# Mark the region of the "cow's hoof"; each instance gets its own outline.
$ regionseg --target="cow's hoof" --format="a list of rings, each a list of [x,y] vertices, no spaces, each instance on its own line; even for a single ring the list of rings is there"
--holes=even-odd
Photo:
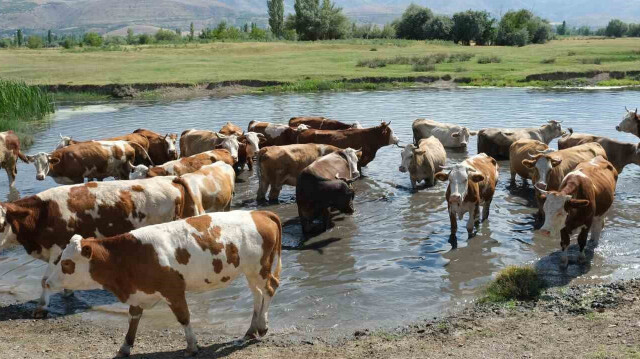
[[[582,264],[586,263],[586,257],[584,253],[582,252],[581,252],[578,257],[578,261],[581,265]]]
[[[563,256],[561,260],[561,265],[560,265],[562,269],[567,269],[568,267],[568,256]]]
[[[194,348],[190,349],[188,348],[185,350],[184,357],[193,357],[197,355],[199,350],[198,346],[197,346]]]
[[[63,297],[65,298],[69,298],[73,297],[74,293],[74,291],[66,289],[65,289],[62,294]]]
[[[268,332],[268,328],[263,328],[265,329],[260,329],[259,328],[258,333],[260,337],[264,337],[267,333]]]
[[[119,358],[129,357],[130,355],[130,350],[125,350],[121,348],[118,352],[117,351],[116,357]]]
[[[43,319],[47,318],[48,314],[48,310],[44,308],[36,308],[33,313],[33,318],[36,319]]]

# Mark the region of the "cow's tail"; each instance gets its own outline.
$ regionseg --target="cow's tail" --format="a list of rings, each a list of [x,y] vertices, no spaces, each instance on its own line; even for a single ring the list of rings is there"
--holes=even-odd
[[[127,141],[129,144],[133,146],[134,145],[139,147],[145,155],[149,161],[151,166],[155,166],[147,150],[141,145],[135,142],[129,141]]]
[[[271,264],[270,272],[267,278],[266,287],[265,289],[270,296],[273,296],[280,283],[280,275],[282,267],[281,259],[282,243],[282,224],[279,216],[274,213],[270,212],[265,212],[266,215],[277,225],[278,229],[276,240],[273,249],[273,260]]]
[[[17,157],[25,163],[30,163],[27,157],[19,150],[20,149],[16,150],[17,154],[16,152]]]
[[[182,203],[182,208],[179,214],[180,218],[186,218],[205,214],[206,213],[203,207],[201,199],[197,198],[194,194],[190,186],[184,179],[180,177],[176,177],[172,182],[179,185],[184,189],[184,197]]]

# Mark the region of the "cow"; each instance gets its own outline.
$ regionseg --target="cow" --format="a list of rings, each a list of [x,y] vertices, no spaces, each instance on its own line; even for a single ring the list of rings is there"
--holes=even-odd
[[[217,162],[202,167],[196,171],[181,176],[180,180],[190,189],[194,199],[199,208],[200,213],[208,212],[229,211],[234,194],[236,176],[233,167],[226,163],[222,162]]]
[[[298,143],[298,138],[299,134],[309,129],[309,127],[305,125],[300,125],[296,128],[292,128],[287,125],[268,123],[270,122],[261,122],[253,120],[248,124],[248,131],[259,133],[265,136],[265,140],[262,145],[263,147],[270,146],[276,146],[294,144]]]
[[[495,159],[483,153],[481,153],[467,159],[461,163],[444,169],[449,173],[443,172],[436,173],[436,178],[441,181],[450,181],[445,195],[448,207],[451,227],[451,237],[455,238],[457,230],[457,219],[462,219],[465,213],[469,213],[467,225],[467,231],[470,237],[473,235],[474,224],[480,220],[480,205],[483,205],[482,216],[482,221],[485,221],[489,216],[491,203],[494,195],[498,177],[498,165]]]
[[[522,161],[540,153],[549,153],[554,151],[546,144],[537,140],[527,139],[521,139],[514,142],[510,147],[509,154],[511,178],[511,184],[515,184],[516,178],[516,174],[520,176],[525,186],[527,184],[527,180],[532,178],[531,169],[523,165]]]
[[[134,131],[133,133],[142,135],[148,139],[149,143],[149,148],[148,152],[154,165],[161,165],[169,161],[178,159],[178,153],[176,143],[179,137],[174,133],[168,133],[163,136],[160,134],[147,129],[140,128]]]
[[[359,129],[363,128],[361,124],[357,121],[352,124],[348,124],[335,120],[323,117],[292,117],[289,121],[289,126],[293,128],[297,128],[301,125],[305,125],[312,129],[335,130],[342,130],[354,128]]]
[[[268,328],[268,309],[280,282],[282,229],[279,217],[272,212],[256,211],[236,211],[225,213],[214,213],[139,229],[113,237],[98,239],[74,235],[45,285],[51,290],[59,291],[64,288],[80,290],[105,289],[113,293],[121,302],[129,305],[129,326],[124,342],[118,351],[117,356],[129,356],[135,340],[138,325],[143,312],[161,301],[167,303],[178,321],[183,326],[187,344],[186,355],[195,355],[199,349],[191,326],[190,315],[185,293],[191,291],[202,292],[226,287],[243,273],[254,298],[253,318],[244,338],[253,339],[266,335]]]
[[[228,136],[234,135],[238,137],[243,136],[244,132],[240,127],[230,122],[227,122],[221,129],[218,133]]]
[[[355,194],[352,184],[360,175],[357,166],[357,150],[348,148],[324,156],[319,158],[301,172],[297,180],[296,191],[296,200],[303,233],[306,237],[313,229],[313,220],[321,216],[323,224],[323,230],[327,230],[331,225],[330,208],[334,208],[343,213],[350,214],[354,213],[353,201]]]
[[[32,196],[26,197],[13,202],[0,203],[0,249],[16,243],[23,246],[27,253],[35,258],[50,263],[43,279],[48,277],[56,259],[74,234],[100,237],[116,235],[148,225],[166,222],[201,214],[198,203],[199,199],[194,198],[191,190],[185,184],[175,177],[160,177],[145,180],[127,181],[93,182],[77,185],[56,187]],[[46,315],[50,293],[44,289],[34,315],[41,317]]]
[[[33,162],[36,169],[36,179],[42,181],[47,176],[52,177],[57,184],[72,184],[84,182],[84,178],[101,180],[108,177],[113,177],[117,179],[128,179],[135,159],[135,150],[127,141],[90,141],[75,144],[47,153],[42,152],[31,156],[27,156],[28,161]]]
[[[618,132],[625,132],[630,133],[640,138],[640,116],[637,107],[635,111],[636,112],[628,110],[625,106],[626,113],[627,112],[625,116],[618,126],[615,127]]]
[[[21,152],[19,139],[13,131],[9,130],[10,131],[0,132],[0,167],[5,169],[7,174],[10,188],[14,187],[17,174],[17,158],[21,159],[24,163],[29,163],[29,159]]]
[[[257,164],[259,184],[259,188],[257,194],[257,201],[263,201],[269,188],[269,201],[277,201],[283,185],[296,186],[298,177],[303,170],[317,159],[328,154],[340,151],[340,148],[331,145],[315,144],[295,144],[283,146],[273,146],[262,148],[257,156],[258,160]]]
[[[226,136],[212,131],[191,129],[183,132],[180,137],[180,157],[188,157],[200,153],[212,150],[218,148],[222,148],[226,149],[230,152],[234,162],[238,162],[238,150],[239,146],[238,137],[234,135]]]
[[[466,148],[468,144],[470,136],[474,136],[479,133],[476,131],[471,131],[466,127],[453,124],[442,123],[427,119],[418,119],[413,122],[412,127],[414,139],[414,144],[417,145],[421,139],[433,136],[437,138],[442,143],[444,147],[451,148]]]
[[[618,141],[610,138],[587,134],[573,133],[558,140],[558,149],[565,149],[577,146],[586,143],[595,142],[600,144],[604,149],[606,153],[608,161],[610,161],[616,169],[618,173],[622,173],[625,166],[632,163],[640,166],[640,144],[636,144]]]
[[[150,165],[154,164],[149,154],[149,141],[146,137],[139,134],[132,133],[132,134],[125,135],[116,137],[106,138],[98,141],[126,141],[135,149],[135,158],[134,165],[138,165],[143,164]],[[55,149],[60,149],[73,144],[77,144],[85,142],[96,142],[94,141],[77,141],[72,139],[72,137],[60,135],[60,140]]]
[[[509,152],[511,144],[520,139],[532,139],[540,141],[548,145],[554,139],[563,135],[564,133],[560,122],[552,120],[538,128],[512,129],[489,128],[480,130],[478,134],[478,153],[485,153],[497,159],[509,159]]]
[[[253,170],[253,162],[254,158],[260,150],[260,142],[266,141],[266,137],[260,133],[251,132],[247,132],[239,137],[238,160],[236,164],[235,169],[238,171],[243,169],[245,164],[246,164],[249,170]]]
[[[220,161],[232,166],[235,164],[229,152],[225,149],[216,149],[191,156],[168,162],[162,165],[150,168],[143,165],[139,165],[135,167],[130,175],[129,179],[137,179],[150,178],[158,176],[179,176],[199,170],[203,166],[211,164]]]
[[[544,208],[546,219],[540,231],[541,234],[547,237],[561,237],[562,259],[562,267],[568,266],[567,249],[570,243],[570,236],[578,229],[578,242],[580,250],[579,262],[585,262],[585,256],[584,252],[589,231],[591,231],[591,241],[598,243],[604,224],[605,216],[613,203],[618,173],[611,163],[600,155],[590,160],[581,163],[564,178],[558,190],[548,191],[541,190],[542,195],[545,199]]]
[[[298,143],[308,143],[327,144],[342,148],[356,148],[362,151],[362,155],[359,159],[358,164],[359,169],[367,166],[367,164],[374,160],[378,150],[384,146],[397,144],[399,141],[389,124],[382,122],[379,126],[363,129],[333,130],[319,130],[311,129],[301,132],[298,138]]]
[[[441,142],[435,137],[428,137],[430,138],[421,139],[418,146],[411,144],[406,145],[401,154],[402,161],[398,171],[404,173],[409,172],[412,188],[415,189],[417,182],[424,181],[428,187],[435,185],[435,174],[441,171],[446,161],[446,152]]]

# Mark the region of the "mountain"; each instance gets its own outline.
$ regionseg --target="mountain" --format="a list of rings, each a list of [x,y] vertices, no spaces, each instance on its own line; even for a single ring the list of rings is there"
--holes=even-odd
[[[106,32],[129,25],[144,25],[186,29],[192,21],[198,29],[224,20],[230,23],[239,25],[252,21],[264,26],[267,22],[266,9],[266,0],[0,0],[0,30],[12,30],[18,28],[37,30],[60,29],[84,31],[90,29]],[[612,18],[620,18],[626,21],[640,22],[640,0],[495,0],[334,0],[351,19],[363,23],[386,23],[400,16],[406,7],[413,2],[431,8],[434,12],[448,14],[467,9],[482,9],[488,11],[497,17],[511,9],[526,8],[553,22],[567,21],[571,25],[603,26]],[[285,0],[287,12],[293,12],[293,0]]]

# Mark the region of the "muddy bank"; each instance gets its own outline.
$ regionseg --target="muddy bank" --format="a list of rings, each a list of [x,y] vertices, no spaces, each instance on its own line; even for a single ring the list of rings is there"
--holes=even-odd
[[[197,357],[262,358],[322,358],[329,357],[362,358],[484,357],[499,358],[610,358],[637,357],[640,353],[640,279],[603,284],[561,287],[548,289],[537,302],[511,302],[504,304],[473,304],[453,310],[453,313],[441,319],[419,320],[410,325],[388,331],[364,328],[338,338],[310,336],[306,339],[293,341],[286,331],[271,333],[261,341],[239,343],[236,338],[220,336],[194,328],[202,348]],[[28,358],[76,357],[108,358],[115,354],[121,343],[126,329],[126,317],[119,322],[107,321],[99,323],[83,321],[80,313],[39,321],[29,319],[33,303],[3,304],[0,308],[0,350],[5,358]],[[150,330],[145,327],[143,316],[137,342],[132,357],[157,358],[181,357],[185,346],[182,332],[177,323],[164,330]]]

